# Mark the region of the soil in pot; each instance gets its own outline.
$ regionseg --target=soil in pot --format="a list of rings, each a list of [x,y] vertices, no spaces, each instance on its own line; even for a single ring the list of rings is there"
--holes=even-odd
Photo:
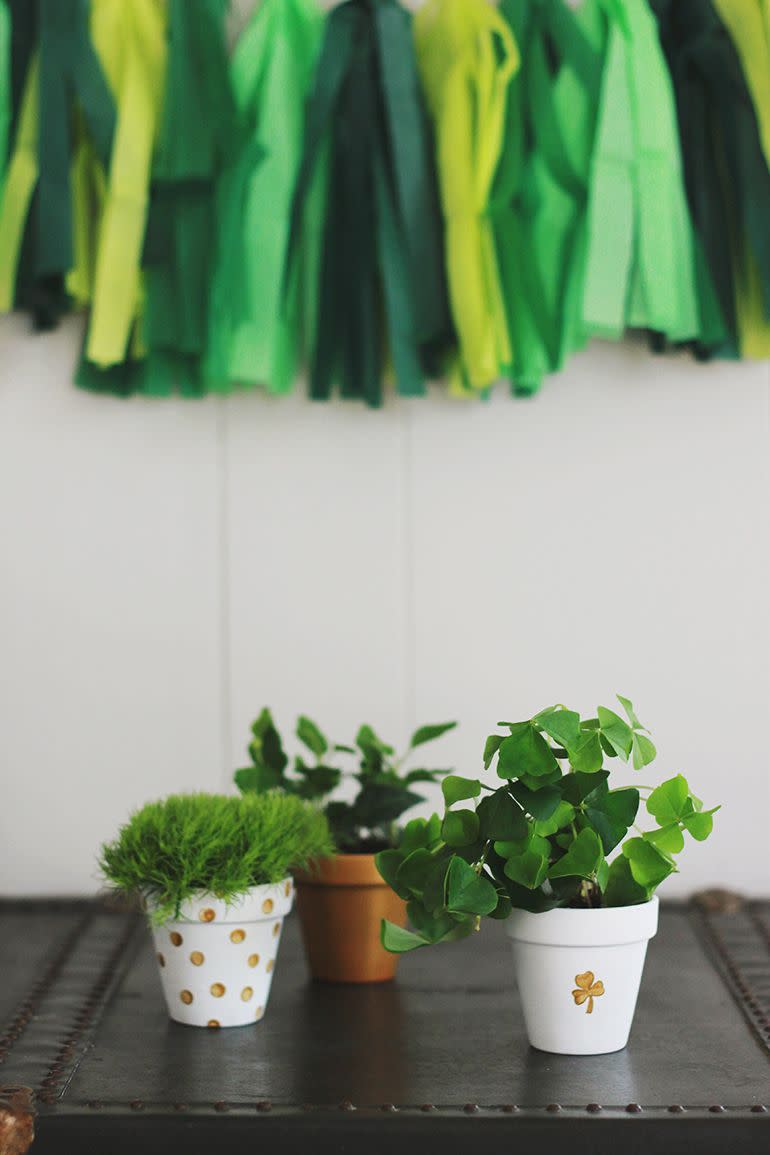
[[[557,909],[536,915],[515,909],[505,927],[512,941],[515,969],[526,1027],[531,1045],[547,1052],[577,1055],[597,1055],[621,1050],[626,1046],[633,1019],[649,939],[657,932],[658,898],[630,907],[583,909]]]
[[[186,1025],[215,1028],[253,1024],[263,1017],[267,1006],[284,918],[291,910],[295,887],[289,877],[279,883],[253,887],[237,900],[229,905],[209,894],[200,894],[183,904],[177,919],[151,927],[168,1013],[172,1019]]]
[[[313,871],[296,873],[297,903],[308,962],[313,977],[318,980],[343,983],[370,983],[393,980],[399,957],[386,951],[380,944],[380,925],[383,918],[403,926],[406,922],[406,905],[384,882],[377,871],[373,853],[346,853],[321,860]]]

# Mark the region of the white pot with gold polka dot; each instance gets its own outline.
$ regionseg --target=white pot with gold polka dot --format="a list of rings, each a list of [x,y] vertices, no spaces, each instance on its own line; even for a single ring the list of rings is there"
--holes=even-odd
[[[292,907],[294,892],[292,880],[288,878],[279,883],[256,886],[229,904],[209,894],[201,893],[183,904],[175,920],[151,926],[163,989],[171,1019],[187,1025],[215,1028],[246,1025],[262,1018],[266,1009],[284,918]]]

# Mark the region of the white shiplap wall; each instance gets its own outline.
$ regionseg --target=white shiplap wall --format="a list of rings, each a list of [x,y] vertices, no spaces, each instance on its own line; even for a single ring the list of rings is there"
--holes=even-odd
[[[687,771],[705,799],[725,803],[713,841],[686,854],[684,873],[667,884],[671,894],[716,882],[760,893],[768,888],[763,814],[768,798],[768,587],[770,583],[767,367],[655,359],[638,345],[593,346],[531,401],[512,401],[501,389],[488,404],[456,402],[438,392],[428,400],[391,401],[382,412],[251,394],[200,401],[101,398],[82,393],[70,384],[81,333],[78,319],[47,336],[34,336],[22,318],[2,318],[0,336],[0,893],[87,891],[94,886],[93,854],[131,807],[174,788],[223,788],[242,757],[250,719],[268,701],[286,724],[304,709],[342,740],[364,719],[401,741],[417,722],[459,716],[464,726],[435,752],[467,774],[476,770],[484,736],[498,717],[523,716],[557,698],[587,709],[618,689],[634,698],[659,743],[662,771]]]

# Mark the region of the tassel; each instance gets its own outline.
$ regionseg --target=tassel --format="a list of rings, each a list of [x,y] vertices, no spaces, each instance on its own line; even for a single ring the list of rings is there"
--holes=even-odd
[[[218,254],[211,295],[205,374],[208,388],[221,393],[236,385],[264,385],[273,393],[288,393],[295,377],[300,330],[304,324],[312,330],[312,318],[303,314],[302,281],[309,278],[295,275],[283,301],[282,286],[288,246],[291,200],[302,153],[305,102],[317,58],[324,18],[315,0],[264,0],[238,41],[232,61],[231,76],[237,108],[243,123],[244,139],[239,153],[222,176],[217,203]],[[311,263],[319,245],[319,187],[314,189],[306,218],[315,220],[315,240],[311,242],[308,222],[303,250],[306,264]]]
[[[313,181],[324,168],[327,199],[318,282],[318,312],[311,358],[310,395],[317,400],[330,397],[335,380],[339,380],[341,395],[380,406],[383,361],[388,344],[400,394],[418,395],[424,392],[424,373],[431,372],[452,339],[443,282],[441,236],[437,222],[435,177],[431,144],[417,79],[409,14],[394,0],[348,0],[329,14],[308,108],[304,150],[292,207],[287,287],[291,282],[301,241],[303,219]]]

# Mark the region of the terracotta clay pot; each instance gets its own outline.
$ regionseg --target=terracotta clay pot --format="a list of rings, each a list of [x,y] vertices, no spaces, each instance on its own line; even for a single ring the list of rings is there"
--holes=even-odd
[[[297,903],[309,967],[314,978],[328,982],[366,983],[393,980],[399,956],[386,952],[380,942],[380,925],[383,918],[402,926],[406,924],[406,905],[380,877],[372,854],[339,854],[320,861],[313,872],[296,872]]]

